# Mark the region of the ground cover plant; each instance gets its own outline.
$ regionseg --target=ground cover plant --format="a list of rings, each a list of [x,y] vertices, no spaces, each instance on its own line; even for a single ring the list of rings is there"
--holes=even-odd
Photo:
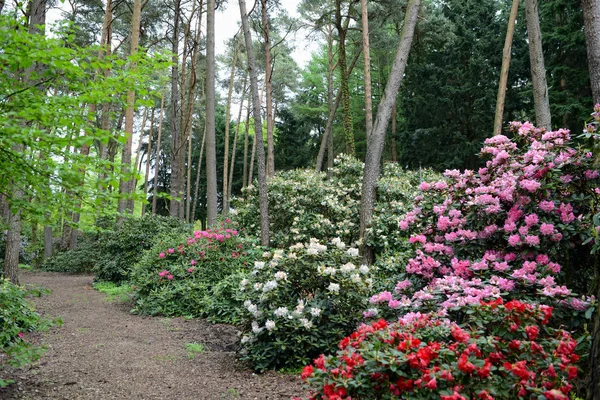
[[[153,315],[161,315],[208,316],[207,309],[219,308],[223,311],[221,315],[211,314],[213,321],[230,322],[236,319],[240,305],[232,306],[236,299],[229,297],[231,290],[224,290],[224,285],[239,286],[239,280],[243,279],[239,273],[247,269],[256,252],[255,241],[246,236],[232,225],[230,220],[225,220],[219,227],[202,231],[194,231],[192,236],[181,234],[164,236],[149,250],[143,253],[139,262],[134,266],[131,276],[131,281],[135,303],[135,311]],[[223,301],[223,307],[214,304]],[[228,314],[225,310],[231,310],[232,314]]]
[[[37,360],[43,352],[43,347],[35,346],[28,342],[24,336],[28,332],[44,330],[51,326],[52,322],[41,317],[26,300],[27,295],[41,295],[41,291],[32,289],[28,290],[13,284],[5,279],[0,279],[0,374],[5,366],[19,367]],[[8,385],[11,381],[0,376],[0,388]],[[58,319],[53,323],[59,323]]]

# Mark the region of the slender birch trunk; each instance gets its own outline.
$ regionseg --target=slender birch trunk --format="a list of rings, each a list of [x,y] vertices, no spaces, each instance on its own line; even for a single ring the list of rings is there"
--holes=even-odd
[[[237,121],[232,152],[231,158],[231,162],[229,170],[228,191],[227,197],[228,199],[228,205],[232,195],[232,187],[233,175],[235,163],[235,159],[237,147],[238,138],[241,122],[241,118],[244,100],[244,97],[246,93],[247,74],[245,74],[243,83],[242,88],[243,88],[242,93],[239,111]]]
[[[509,17],[503,52],[503,57],[498,92],[497,97],[495,117],[494,121],[493,134],[497,135],[501,134],[506,93],[509,69],[511,57],[511,52],[513,40],[515,24],[518,12],[520,0],[513,0],[511,11]]]
[[[164,106],[164,92],[161,98],[161,106],[159,116],[159,121],[157,141],[157,146],[155,158],[155,174],[153,182],[153,188],[152,211],[152,215],[156,215],[157,209],[158,183],[158,177],[160,169],[160,162],[161,140],[162,128],[163,124]]]
[[[266,161],[267,165],[267,178],[274,176],[275,167],[274,166],[274,138],[272,112],[272,72],[271,49],[270,35],[267,11],[267,0],[260,0],[261,4],[261,13],[263,30],[265,59],[265,77],[266,109],[267,142],[267,157]]]
[[[202,165],[202,161],[205,144],[206,136],[206,124],[204,130],[199,157],[198,158],[198,164],[195,185],[195,190],[193,199],[193,204],[191,218],[195,220],[199,189],[200,175]]]
[[[228,215],[229,207],[228,169],[229,157],[229,141],[231,110],[231,104],[235,74],[236,67],[239,49],[239,39],[235,37],[235,46],[233,58],[230,75],[228,93],[226,108],[225,124],[224,147],[223,176],[223,181],[222,192],[223,200],[222,215]]]
[[[151,115],[151,120],[149,134],[149,139],[147,151],[147,156],[145,172],[144,179],[144,199],[142,205],[142,209],[141,214],[142,218],[145,214],[148,201],[147,199],[148,189],[148,184],[150,169],[151,154],[152,148],[153,133],[155,114],[155,109],[153,105]]]

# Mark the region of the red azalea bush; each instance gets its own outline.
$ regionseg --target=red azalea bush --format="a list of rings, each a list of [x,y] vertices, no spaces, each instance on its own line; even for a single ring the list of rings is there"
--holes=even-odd
[[[302,377],[312,388],[310,399],[348,400],[353,399],[430,399],[453,400],[480,399],[484,400],[511,399],[567,400],[571,386],[569,382],[577,376],[578,370],[575,364],[579,358],[574,352],[578,343],[564,330],[550,328],[547,324],[552,316],[553,307],[525,303],[514,300],[504,304],[502,299],[468,307],[472,322],[463,328],[438,315],[414,313],[407,314],[397,322],[388,324],[384,319],[362,327],[340,342],[338,352],[333,356],[321,356],[303,370]]]
[[[589,290],[595,256],[591,250],[598,237],[600,218],[595,217],[599,202],[599,172],[595,168],[593,153],[573,143],[568,130],[550,132],[536,128],[529,123],[511,123],[514,139],[500,135],[487,139],[481,153],[483,157],[489,157],[485,167],[477,171],[445,171],[445,180],[421,184],[422,195],[417,197],[414,208],[400,223],[400,228],[409,235],[415,251],[394,289],[377,294],[369,300],[373,306],[364,315],[378,318],[402,315],[409,311],[418,310],[423,312],[441,309],[453,312],[453,318],[465,318],[457,310],[469,305],[498,298],[511,299],[527,299],[545,304],[560,305],[563,310],[561,323],[577,321],[573,316],[584,312],[589,319],[595,306],[594,298],[577,298],[572,291],[574,287],[583,294]],[[594,115],[596,122],[600,119],[600,107]]]

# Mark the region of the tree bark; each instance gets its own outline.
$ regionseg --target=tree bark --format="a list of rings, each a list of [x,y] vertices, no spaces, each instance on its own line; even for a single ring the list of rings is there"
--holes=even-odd
[[[551,116],[549,102],[548,91],[542,46],[542,41],[538,9],[538,0],[526,0],[526,17],[529,45],[530,63],[532,79],[534,103],[536,118],[536,125],[547,130],[551,130]]]
[[[253,176],[255,160],[255,156],[257,144],[257,136],[256,131],[253,138],[253,139],[249,169],[248,181],[247,185],[251,187],[253,180]],[[259,100],[259,107],[263,106],[262,105],[262,99],[264,90],[264,86],[260,93]],[[262,128],[261,130],[261,136],[262,134]]]
[[[396,136],[397,126],[397,104],[395,96],[394,101],[392,108],[391,123],[391,154],[392,162],[398,162],[398,152]]]
[[[367,142],[367,151],[362,185],[360,209],[360,242],[363,249],[364,262],[373,263],[374,259],[372,249],[365,245],[366,231],[371,222],[374,208],[376,193],[376,187],[380,172],[381,157],[387,128],[398,91],[402,81],[410,50],[421,4],[421,0],[410,0],[407,6],[402,33],[394,61],[383,96],[379,105],[372,132]]]
[[[513,40],[515,24],[518,12],[520,0],[513,0],[511,11],[509,17],[507,31],[505,39],[499,85],[497,97],[496,107],[493,131],[493,135],[497,135],[501,134],[506,93],[509,69],[511,57],[511,52]]]
[[[198,201],[199,186],[201,169],[202,165],[202,159],[205,145],[206,137],[206,124],[204,130],[199,157],[198,158],[198,164],[195,185],[195,190],[193,200],[193,204],[191,218],[193,220],[195,220],[197,203]]]
[[[194,220],[194,215],[190,215],[191,201],[191,187],[192,147],[193,134],[192,129],[192,119],[193,105],[195,102],[196,97],[197,71],[197,63],[201,34],[202,6],[204,1],[200,0],[199,3],[199,13],[197,21],[196,32],[193,51],[190,77],[190,81],[187,100],[188,104],[186,115],[186,120],[185,124],[186,130],[186,134],[189,139],[188,144],[188,157],[186,193],[186,208],[185,213],[187,223]]]
[[[50,226],[44,226],[44,245],[43,258],[45,259],[51,257],[53,252],[53,246],[52,227]]]
[[[230,130],[231,108],[231,104],[236,67],[239,49],[239,40],[236,36],[235,41],[235,46],[229,82],[228,94],[226,108],[225,126],[224,147],[223,176],[223,188],[222,192],[223,200],[222,215],[228,215],[229,207],[229,190],[228,185],[229,181],[228,177],[229,175],[228,171],[229,155],[229,136]]]
[[[248,174],[248,157],[249,135],[249,121],[251,109],[250,105],[251,99],[249,98],[248,102],[246,119],[245,126],[244,141],[243,164],[243,168],[242,189],[246,188],[247,184]]]
[[[217,200],[216,146],[215,135],[215,35],[215,0],[209,0],[207,14],[207,34],[206,57],[206,163],[207,185],[207,225],[212,226],[216,224],[218,207]]]
[[[272,106],[272,74],[270,33],[269,30],[267,10],[267,0],[260,0],[261,4],[261,12],[265,54],[265,59],[266,111],[267,141],[267,178],[274,176],[274,138],[273,129]]]
[[[588,61],[588,65],[594,104],[600,103],[600,1],[596,0],[582,0],[585,33]],[[600,393],[600,386],[597,391]]]
[[[362,22],[363,55],[364,57],[364,78],[365,90],[366,136],[369,137],[372,130],[373,119],[372,112],[372,96],[371,85],[370,62],[369,26],[368,23],[368,0],[361,0]]]
[[[151,115],[151,120],[149,134],[149,139],[147,151],[147,156],[145,172],[144,177],[144,199],[142,205],[141,216],[143,217],[145,215],[148,201],[147,199],[148,189],[148,184],[150,169],[151,153],[152,149],[153,131],[154,126],[155,108],[153,104]]]
[[[235,164],[235,159],[237,147],[238,138],[241,122],[241,118],[244,100],[247,88],[247,74],[245,74],[243,83],[242,88],[243,88],[242,93],[239,111],[237,121],[232,152],[231,158],[231,162],[229,170],[228,192],[227,196],[228,204],[232,196],[232,189],[233,175]]]
[[[355,155],[355,149],[351,110],[350,105],[349,82],[346,55],[346,46],[345,41],[348,27],[349,17],[346,20],[346,24],[343,23],[341,6],[342,0],[336,0],[335,20],[338,33],[338,49],[339,55],[338,62],[340,67],[341,83],[340,89],[342,96],[342,105],[344,116],[343,122],[344,134],[346,142],[346,153],[350,155]]]
[[[179,82],[179,30],[180,10],[181,0],[175,0],[174,5],[174,24],[172,38],[172,42],[173,64],[171,72],[171,125],[172,146],[171,169],[171,179],[170,194],[171,198],[169,208],[169,212],[170,216],[178,218],[179,217],[181,193],[181,174],[179,153],[181,150],[181,139],[178,124]]]
[[[157,141],[157,146],[155,156],[155,174],[153,182],[153,188],[152,211],[152,215],[156,215],[157,209],[158,182],[158,178],[160,167],[161,136],[162,132],[163,121],[164,109],[164,92],[161,98],[161,106],[159,116],[159,121]]]
[[[245,40],[251,89],[254,114],[255,133],[258,159],[258,170],[259,192],[261,232],[261,245],[269,247],[269,239],[270,233],[268,207],[267,186],[266,179],[264,146],[262,132],[262,128],[260,104],[258,90],[258,84],[256,62],[254,55],[251,35],[246,8],[245,0],[239,0],[240,11]]]
[[[133,177],[131,173],[132,142],[135,107],[135,91],[129,90],[127,96],[127,102],[125,120],[125,131],[126,141],[123,147],[121,162],[121,175],[119,189],[118,211],[120,214],[118,218],[119,223],[124,220],[124,214],[133,212],[132,205],[129,200],[133,192]],[[134,0],[132,20],[131,41],[131,48],[130,55],[133,56],[137,53],[139,40],[141,15],[142,0]]]
[[[143,113],[142,122],[139,139],[136,151],[135,161],[133,164],[136,175],[141,169],[141,162],[140,158],[142,141],[144,135],[145,127],[147,120],[147,108],[145,108]],[[133,175],[131,185],[132,193],[135,193],[137,189],[137,177]],[[128,207],[132,212],[135,208],[135,200],[131,197],[128,201]]]

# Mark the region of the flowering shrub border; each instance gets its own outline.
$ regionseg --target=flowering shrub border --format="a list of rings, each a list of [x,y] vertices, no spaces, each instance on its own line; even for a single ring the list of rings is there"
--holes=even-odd
[[[472,312],[472,322],[463,328],[444,318],[430,314],[410,313],[391,325],[383,319],[364,326],[339,343],[339,351],[333,356],[321,356],[303,370],[302,377],[312,388],[311,400],[324,399],[335,400],[368,399],[426,399],[459,400],[480,399],[485,400],[523,398],[546,400],[568,400],[568,394],[572,387],[570,383],[579,374],[575,364],[580,358],[574,353],[577,343],[567,331],[551,328],[547,325],[552,315],[552,307],[525,303],[514,300],[504,304],[502,299],[467,308]]]

